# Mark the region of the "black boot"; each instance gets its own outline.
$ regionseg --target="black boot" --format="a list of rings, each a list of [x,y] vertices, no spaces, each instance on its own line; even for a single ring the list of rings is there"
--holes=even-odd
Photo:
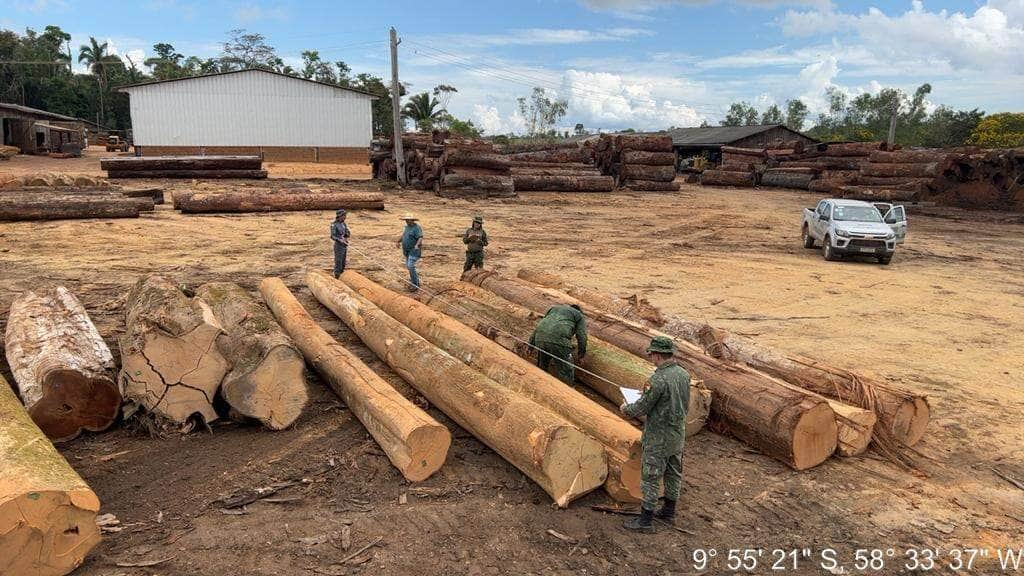
[[[653,519],[653,511],[641,508],[641,514],[623,525],[625,529],[638,532],[647,533],[652,533],[655,531],[652,523]]]
[[[676,501],[665,498],[662,508],[654,515],[659,519],[663,520],[667,522],[671,522],[674,520],[676,508]]]

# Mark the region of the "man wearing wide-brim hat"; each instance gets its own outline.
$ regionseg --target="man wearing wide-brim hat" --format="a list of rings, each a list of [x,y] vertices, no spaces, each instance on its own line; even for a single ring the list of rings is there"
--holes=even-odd
[[[653,338],[646,351],[651,360],[657,367],[641,397],[632,403],[625,402],[619,407],[623,414],[635,418],[646,416],[642,439],[642,458],[641,485],[643,496],[640,516],[626,523],[624,527],[630,530],[645,532],[654,532],[652,521],[655,516],[670,523],[674,519],[676,504],[680,494],[682,479],[682,451],[684,446],[686,417],[689,404],[690,374],[674,360],[675,343],[665,335]],[[664,506],[654,515],[662,482],[664,482]]]
[[[474,267],[479,268],[483,268],[484,260],[484,249],[488,244],[487,232],[483,228],[483,217],[478,215],[473,218],[470,228],[467,228],[464,234],[463,241],[466,246],[466,257],[464,265],[464,273]]]
[[[336,210],[336,218],[331,225],[331,238],[333,242],[334,254],[334,265],[333,274],[336,279],[345,271],[347,257],[347,251],[350,234],[350,230],[345,222],[347,212],[343,209]]]
[[[406,223],[402,235],[398,241],[398,245],[401,246],[405,263],[410,275],[409,286],[410,284],[410,291],[417,291],[420,286],[420,280],[415,266],[422,256],[422,249],[423,231],[419,224],[416,216],[410,213],[406,213],[400,217]]]

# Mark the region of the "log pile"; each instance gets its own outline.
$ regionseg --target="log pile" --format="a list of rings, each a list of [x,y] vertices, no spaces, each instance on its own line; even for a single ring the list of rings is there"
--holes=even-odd
[[[71,174],[59,172],[40,172],[14,177],[6,177],[0,176],[0,188],[20,188],[33,187],[56,188],[108,187],[109,183],[104,179],[99,177],[79,174]]]
[[[378,192],[339,192],[290,187],[276,189],[264,189],[257,191],[193,191],[187,190],[175,191],[172,195],[173,206],[183,213],[190,214],[215,213],[238,213],[352,209],[384,210],[384,195]]]
[[[258,156],[135,156],[101,158],[100,163],[101,169],[106,170],[110,179],[150,178],[193,179],[265,179],[268,173],[262,169],[262,159]]]
[[[575,192],[611,192],[615,186],[614,179],[601,173],[594,164],[594,151],[586,142],[573,141],[569,142],[548,142],[525,144],[507,148],[506,151],[512,163],[512,174],[517,192],[522,191]]]
[[[768,158],[766,149],[743,148],[723,146],[721,150],[721,162],[716,169],[704,170],[700,176],[701,185],[741,187],[753,187],[757,182],[758,170],[762,170]]]
[[[611,135],[603,134],[593,145],[595,162],[603,174],[612,176],[618,186],[637,191],[677,191],[680,186],[674,182],[676,175],[676,158],[670,136],[653,134],[645,135]]]
[[[973,209],[988,209],[1019,212],[1024,212],[1024,149],[1005,149],[971,153],[959,153],[950,156],[941,164],[938,174],[929,186],[929,199],[944,204]]]
[[[8,160],[14,156],[20,154],[20,149],[14,146],[0,145],[0,161]]]
[[[511,163],[508,157],[490,152],[469,148],[454,148],[446,151],[439,161],[441,177],[437,180],[436,191],[438,195],[448,198],[469,198],[512,197],[516,195],[516,191],[511,173]]]

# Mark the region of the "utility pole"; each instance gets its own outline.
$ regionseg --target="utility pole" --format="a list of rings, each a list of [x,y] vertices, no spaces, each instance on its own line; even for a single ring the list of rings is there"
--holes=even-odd
[[[390,46],[392,81],[391,86],[393,114],[393,139],[394,153],[397,169],[397,177],[400,184],[406,184],[406,175],[404,163],[404,156],[402,142],[402,127],[400,101],[400,87],[398,76],[397,47],[400,41],[393,26],[390,30]]]
[[[897,118],[899,107],[899,101],[898,99],[894,104],[891,117],[890,122],[887,141],[890,149],[895,142],[895,132],[896,128]]]

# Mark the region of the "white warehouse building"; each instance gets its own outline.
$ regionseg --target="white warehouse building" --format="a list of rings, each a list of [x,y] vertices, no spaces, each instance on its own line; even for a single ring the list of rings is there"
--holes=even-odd
[[[129,95],[131,120],[136,154],[145,156],[164,155],[258,154],[265,160],[319,162],[365,162],[372,134],[372,103],[376,95],[261,69],[249,69],[199,76],[143,83],[120,88]]]

